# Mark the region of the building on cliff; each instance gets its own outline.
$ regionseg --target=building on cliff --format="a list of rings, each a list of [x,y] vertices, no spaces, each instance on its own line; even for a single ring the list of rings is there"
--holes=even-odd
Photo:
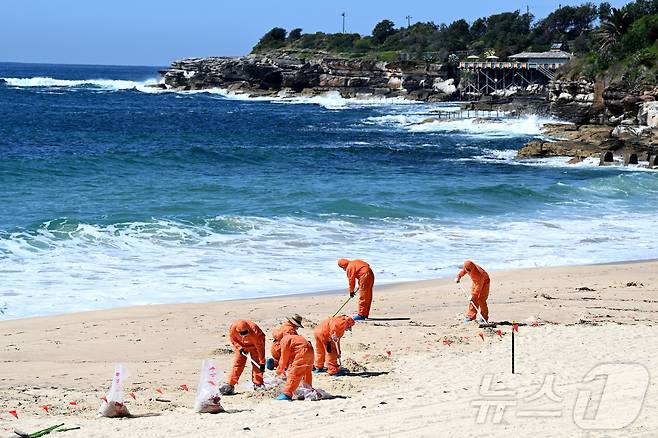
[[[532,93],[541,92],[549,82],[553,80],[555,71],[569,61],[573,55],[562,50],[562,44],[553,44],[550,51],[542,52],[523,52],[511,56],[505,61],[499,61],[489,57],[484,60],[470,58],[460,63],[460,86],[462,95],[480,96],[485,95],[491,95],[508,96],[522,90]]]

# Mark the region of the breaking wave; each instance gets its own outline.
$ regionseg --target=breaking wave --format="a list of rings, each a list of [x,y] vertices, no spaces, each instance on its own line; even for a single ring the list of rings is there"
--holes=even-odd
[[[83,79],[79,80],[61,79],[57,79],[49,77],[16,78],[4,77],[0,79],[10,86],[18,88],[32,88],[36,87],[45,88],[93,88],[105,90],[124,90],[135,89],[148,92],[150,87],[158,84],[158,79],[151,79],[141,82],[127,80],[105,79]],[[153,90],[158,90],[154,87]]]

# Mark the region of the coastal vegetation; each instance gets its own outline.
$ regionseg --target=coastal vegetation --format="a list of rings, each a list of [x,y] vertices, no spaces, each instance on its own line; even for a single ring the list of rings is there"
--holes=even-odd
[[[514,11],[501,13],[479,18],[470,23],[463,19],[449,23],[419,22],[396,28],[392,20],[384,19],[375,26],[369,36],[356,33],[304,33],[299,28],[288,31],[277,26],[264,35],[253,49],[252,53],[263,53],[274,50],[292,51],[302,56],[311,56],[319,53],[338,57],[392,61],[403,59],[418,62],[433,62],[454,63],[469,56],[483,57],[494,55],[501,59],[524,50],[543,51],[550,49],[552,43],[558,42],[577,56],[564,73],[571,76],[582,76],[591,79],[608,73],[625,76],[630,80],[640,78],[656,81],[658,58],[658,0],[635,0],[618,9],[605,2],[598,5],[590,2],[575,6],[561,6],[540,20],[528,12]]]

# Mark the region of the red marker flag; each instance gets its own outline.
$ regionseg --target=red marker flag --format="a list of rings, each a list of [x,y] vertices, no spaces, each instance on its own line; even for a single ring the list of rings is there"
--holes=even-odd
[[[189,391],[189,387],[185,384],[181,384],[180,387],[181,389],[185,391]]]
[[[484,341],[484,333],[479,333],[479,337]]]
[[[108,401],[106,397],[107,396],[101,396],[100,398],[106,403],[108,403]],[[76,402],[72,402],[69,404],[73,404]]]
[[[390,350],[387,350],[386,353],[390,359],[392,353],[391,352]]]
[[[531,325],[534,327],[539,327],[539,323],[537,322],[536,322]]]
[[[77,401],[72,401],[68,403],[70,404],[69,405],[77,406]],[[107,402],[107,400],[104,395],[103,397],[100,397]]]
[[[162,395],[163,393],[162,389],[158,387],[154,389],[156,390],[155,391]]]
[[[495,332],[502,338],[502,330],[500,329]]]
[[[18,415],[16,410],[10,410],[12,411],[8,411],[8,413],[15,417],[17,419],[18,419]]]
[[[211,385],[213,386],[217,386],[216,385],[215,381],[211,380],[206,381]]]
[[[40,406],[40,408],[47,412],[49,412],[49,407],[46,405],[42,405],[44,406]]]
[[[134,392],[129,392],[129,395],[134,399],[132,400],[136,400],[136,396]]]
[[[445,345],[450,346],[452,342],[453,341],[451,341],[447,339],[443,339],[443,345]]]
[[[513,324],[513,331],[514,331],[518,333],[518,324]],[[534,324],[533,325],[534,327]]]

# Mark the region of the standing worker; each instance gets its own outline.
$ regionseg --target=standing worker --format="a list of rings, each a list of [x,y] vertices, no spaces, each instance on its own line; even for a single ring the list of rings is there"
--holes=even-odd
[[[472,303],[469,303],[467,314],[467,319],[463,322],[469,322],[475,320],[477,315],[477,311],[474,307],[474,305],[478,307],[482,317],[486,320],[482,322],[487,322],[489,317],[488,312],[487,299],[489,295],[490,287],[490,279],[488,273],[480,266],[469,260],[464,261],[463,269],[458,274],[455,280],[456,283],[459,283],[462,277],[468,274],[472,280],[471,295],[471,299]]]
[[[346,273],[349,284],[349,294],[353,298],[356,281],[358,278],[359,291],[358,314],[353,317],[354,320],[364,320],[369,317],[370,309],[372,302],[373,289],[375,279],[374,274],[368,263],[359,259],[351,260],[342,258],[338,260],[338,264]]]
[[[230,326],[229,331],[230,340],[234,347],[235,354],[231,374],[228,383],[220,386],[220,392],[224,395],[232,395],[235,393],[234,388],[238,381],[245,367],[247,359],[246,355],[250,356],[252,360],[259,364],[258,366],[252,363],[252,380],[255,389],[264,389],[263,373],[265,369],[265,334],[254,322],[246,320],[237,320]]]
[[[273,331],[273,342],[271,348],[271,353],[272,357],[267,359],[266,363],[266,367],[271,370],[275,369],[278,366],[278,362],[281,355],[280,340],[286,335],[298,335],[297,330],[299,328],[303,328],[302,322],[303,318],[298,314],[291,317],[287,317],[285,322],[278,328]]]
[[[316,341],[315,373],[328,372],[330,376],[341,376],[337,361],[340,356],[340,339],[346,330],[350,330],[355,323],[353,318],[343,315],[327,318],[317,326],[314,332]]]
[[[311,343],[303,337],[295,334],[296,335],[284,335],[280,341],[281,356],[277,369],[277,375],[286,375],[286,382],[281,393],[275,400],[286,400],[291,401],[294,392],[300,384],[303,381],[312,386],[312,372],[314,357],[314,352]]]

